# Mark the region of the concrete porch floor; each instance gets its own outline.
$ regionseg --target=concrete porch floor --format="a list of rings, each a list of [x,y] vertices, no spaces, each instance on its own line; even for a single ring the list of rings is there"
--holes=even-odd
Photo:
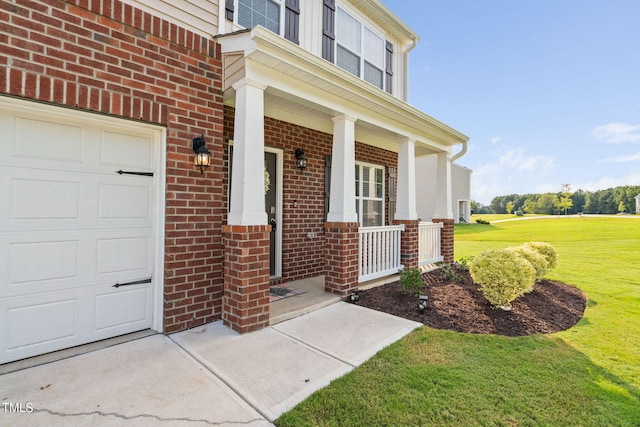
[[[285,283],[296,288],[303,289],[307,291],[306,293],[278,300],[270,303],[270,326],[319,309],[323,307],[342,301],[338,295],[325,292],[324,287],[324,276],[318,276],[316,277],[286,282]]]
[[[310,278],[287,282],[286,284],[297,288],[306,290],[306,293],[278,300],[270,303],[270,325],[274,325],[281,322],[309,313],[324,307],[341,301],[343,299],[337,295],[325,292],[324,275]],[[360,283],[357,289],[363,290],[393,282],[399,280],[399,274],[390,276],[366,282]]]

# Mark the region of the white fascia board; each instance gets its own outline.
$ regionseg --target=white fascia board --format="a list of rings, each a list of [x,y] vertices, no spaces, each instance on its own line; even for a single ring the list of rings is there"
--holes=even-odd
[[[440,145],[443,151],[450,151],[450,147],[463,143],[470,138],[401,100],[385,92],[344,70],[259,26],[249,31],[244,31],[217,38],[222,45],[222,52],[245,52],[245,64],[247,77],[301,97],[340,113],[355,114],[361,119],[415,140],[417,145]],[[294,73],[300,75],[304,75],[304,79],[293,77]],[[288,74],[292,78],[282,78]]]

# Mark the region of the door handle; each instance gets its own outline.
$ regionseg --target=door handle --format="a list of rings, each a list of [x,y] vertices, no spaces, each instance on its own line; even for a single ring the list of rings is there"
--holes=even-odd
[[[128,286],[140,284],[151,283],[153,278],[149,277],[151,278],[139,280],[122,283],[117,283],[111,286],[117,288],[124,286]]]
[[[275,218],[271,218],[270,223],[272,227],[272,231],[275,231],[277,227],[277,222]]]

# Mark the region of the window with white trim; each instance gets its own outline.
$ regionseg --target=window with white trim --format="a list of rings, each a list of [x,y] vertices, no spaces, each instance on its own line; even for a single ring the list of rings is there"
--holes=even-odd
[[[282,34],[281,28],[282,28],[281,22],[283,21],[282,12],[283,14],[282,1],[276,0],[238,0],[237,24],[245,28],[252,28],[256,25],[260,25],[277,34]]]
[[[336,22],[335,35],[336,51],[335,64],[383,90],[385,82],[385,58],[386,52],[385,39],[372,29],[339,6],[336,11]]]
[[[361,162],[356,162],[355,168],[356,184],[356,209],[361,226],[365,227],[378,226],[384,225],[385,211],[385,186],[384,182],[385,172],[384,167]]]

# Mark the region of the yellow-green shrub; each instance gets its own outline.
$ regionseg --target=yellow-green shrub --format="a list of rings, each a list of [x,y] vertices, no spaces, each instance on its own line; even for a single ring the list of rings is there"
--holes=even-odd
[[[474,281],[479,284],[486,299],[494,306],[509,309],[511,302],[531,288],[535,281],[535,270],[527,260],[504,248],[503,250],[492,250],[484,251],[474,258],[470,267],[470,273]]]
[[[520,246],[516,247],[511,247],[506,249],[513,252],[517,255],[524,258],[531,264],[535,271],[535,282],[543,279],[547,272],[548,266],[548,262],[545,256],[540,253],[529,248],[525,246]]]
[[[526,242],[524,246],[539,253],[545,257],[548,263],[547,268],[549,271],[557,266],[557,262],[558,256],[556,250],[549,244],[545,242]]]

